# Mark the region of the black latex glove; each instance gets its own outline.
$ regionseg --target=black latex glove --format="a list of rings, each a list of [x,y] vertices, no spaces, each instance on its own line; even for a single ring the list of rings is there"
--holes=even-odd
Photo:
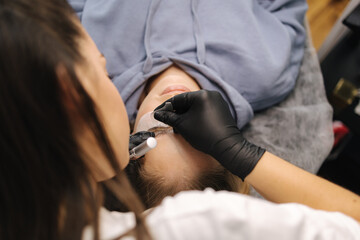
[[[150,137],[155,137],[155,133],[153,132],[141,131],[131,135],[130,134],[129,143],[129,151],[140,144],[146,140]]]
[[[155,137],[155,132],[141,131],[129,136],[129,151],[135,147],[139,145],[145,141],[150,137]],[[130,160],[126,168],[125,167],[125,172],[127,173],[130,180],[132,180],[133,176],[137,177],[137,172],[140,166],[139,159],[134,159],[136,160]]]
[[[231,172],[243,179],[251,172],[264,153],[265,150],[247,141],[240,132],[230,112],[229,106],[218,92],[212,91],[201,90],[194,92],[189,92],[177,95],[166,101],[155,109],[154,118],[173,127],[175,131],[179,133],[195,148],[212,156]]]

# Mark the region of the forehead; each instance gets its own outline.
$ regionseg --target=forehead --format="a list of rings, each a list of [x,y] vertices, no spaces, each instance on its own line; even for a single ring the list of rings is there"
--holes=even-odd
[[[172,133],[168,133],[160,136],[156,138],[158,142],[157,147],[148,152],[145,157],[144,166],[145,170],[161,176],[170,181],[176,181],[185,178],[193,178],[205,170],[214,169],[220,166],[217,161],[208,155],[196,150],[179,135]]]

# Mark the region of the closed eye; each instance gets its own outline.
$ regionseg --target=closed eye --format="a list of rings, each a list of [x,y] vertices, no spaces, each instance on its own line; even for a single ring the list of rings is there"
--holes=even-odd
[[[173,128],[171,127],[153,127],[147,130],[150,132],[154,132],[155,133],[155,137],[157,137],[161,135],[166,134],[173,133]]]

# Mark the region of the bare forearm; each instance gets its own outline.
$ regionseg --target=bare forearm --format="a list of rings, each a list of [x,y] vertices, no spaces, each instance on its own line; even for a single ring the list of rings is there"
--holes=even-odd
[[[303,204],[316,209],[331,211],[339,211],[360,221],[360,197],[357,195],[343,188],[324,179],[307,172],[270,153],[266,152],[251,173],[246,177],[245,181],[252,185],[259,193],[267,199],[274,202],[281,203],[294,202]]]

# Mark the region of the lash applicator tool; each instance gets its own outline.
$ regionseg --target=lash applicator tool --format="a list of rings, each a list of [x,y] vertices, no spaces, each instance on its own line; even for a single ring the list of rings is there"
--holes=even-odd
[[[139,158],[145,155],[147,152],[156,147],[157,143],[157,140],[153,137],[149,137],[149,138],[137,146],[133,148],[129,151],[130,159],[130,160],[134,160]]]

